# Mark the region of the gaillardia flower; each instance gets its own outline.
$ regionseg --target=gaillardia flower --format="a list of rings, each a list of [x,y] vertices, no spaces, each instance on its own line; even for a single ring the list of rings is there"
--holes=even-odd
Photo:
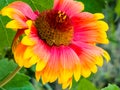
[[[99,13],[92,14],[88,12],[82,12],[83,8],[84,10],[84,5],[80,2],[79,2],[72,0],[54,0],[54,5],[52,9],[41,12],[37,11],[33,11],[30,7],[30,6],[23,2],[19,1],[14,2],[5,7],[1,10],[1,15],[6,15],[13,20],[6,25],[7,28],[10,28],[16,30],[17,32],[12,45],[12,49],[16,63],[21,67],[25,67],[28,68],[35,64],[36,64],[36,70],[35,74],[37,80],[42,79],[43,84],[47,83],[48,82],[53,82],[58,79],[58,83],[61,84],[63,89],[68,87],[69,85],[71,88],[72,82],[72,80],[73,76],[76,81],[80,80],[80,76],[86,77],[90,76],[91,72],[96,73],[97,71],[97,66],[102,66],[103,64],[103,58],[104,56],[108,62],[110,58],[107,52],[101,48],[95,45],[98,44],[106,44],[109,42],[107,38],[106,32],[108,29],[108,24],[101,20],[101,19],[105,18],[103,14]]]

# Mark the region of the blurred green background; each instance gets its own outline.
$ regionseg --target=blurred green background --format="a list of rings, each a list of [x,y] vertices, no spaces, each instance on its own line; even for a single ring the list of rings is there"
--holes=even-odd
[[[94,13],[101,12],[105,14],[105,20],[109,25],[109,29],[107,33],[110,41],[111,42],[107,45],[99,45],[102,47],[109,52],[109,53],[111,57],[111,61],[108,63],[107,64],[105,60],[103,67],[99,67],[99,69],[97,73],[92,75],[87,79],[81,78],[81,79],[77,84],[73,79],[73,88],[72,86],[71,90],[115,90],[120,90],[119,86],[120,88],[120,0],[79,0],[77,1],[82,1],[85,5],[85,10],[83,11],[88,11],[92,13]],[[12,40],[15,34],[15,32],[11,30],[5,28],[6,23],[10,20],[8,17],[4,17],[0,15],[0,81],[4,79],[9,73],[15,69],[16,65],[13,60],[13,56],[11,50],[11,46]],[[41,80],[40,82],[36,82],[36,81],[34,78],[34,73],[35,67],[33,66],[32,68],[28,69],[23,68],[16,76],[13,80],[6,85],[4,87],[0,88],[0,90],[61,90],[61,86],[57,84],[57,82],[44,85],[41,84]],[[35,10],[37,9],[41,11],[51,8],[53,3],[53,0],[20,0],[26,2]],[[16,0],[0,0],[0,10],[5,6],[10,3]],[[17,84],[14,82],[18,82]],[[109,83],[109,87],[108,85]]]

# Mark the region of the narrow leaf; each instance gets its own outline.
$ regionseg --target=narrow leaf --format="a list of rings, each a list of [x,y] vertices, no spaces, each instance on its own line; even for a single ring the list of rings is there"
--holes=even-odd
[[[15,64],[13,60],[8,61],[8,59],[3,59],[1,60],[0,61],[0,81],[4,79],[7,75],[15,69],[17,65]]]
[[[10,81],[10,82],[6,84],[3,88],[7,90],[34,90],[34,88],[30,82],[29,81],[30,78],[27,76],[23,74],[19,73]]]
[[[85,6],[85,10],[84,11],[92,12],[93,13],[102,12],[103,7],[104,9],[105,4],[105,0],[77,0],[83,2]]]
[[[75,82],[74,80],[73,85],[73,86],[71,90],[97,90],[96,87],[92,84],[93,83],[88,80],[84,78],[82,78],[78,81],[80,82]]]

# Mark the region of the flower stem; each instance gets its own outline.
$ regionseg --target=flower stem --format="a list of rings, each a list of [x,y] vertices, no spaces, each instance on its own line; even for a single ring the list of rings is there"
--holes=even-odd
[[[8,83],[17,73],[22,67],[17,66],[17,68],[11,73],[2,81],[0,83],[0,87],[1,87]]]

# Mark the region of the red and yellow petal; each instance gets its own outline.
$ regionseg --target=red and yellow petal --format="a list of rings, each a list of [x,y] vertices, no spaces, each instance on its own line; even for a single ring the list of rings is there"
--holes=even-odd
[[[41,68],[43,69],[40,68],[42,64],[42,66],[45,65],[41,63],[41,65],[40,63],[38,68],[36,65],[36,71],[40,73],[41,73],[42,80],[44,84],[48,82],[53,82],[57,79],[59,72],[60,65],[58,64],[60,64],[58,59],[59,59],[58,55],[56,53],[58,52],[56,48],[54,47],[52,47],[50,56],[48,62],[46,62],[45,67]],[[44,61],[45,63],[46,60],[42,60],[42,63]],[[37,75],[37,77],[41,77],[39,76]],[[38,69],[39,68],[41,69]]]
[[[84,8],[84,4],[82,2],[78,2],[73,0],[54,0],[54,4],[53,8],[54,10],[58,10],[66,13],[70,18],[74,16],[75,15],[76,15],[81,12]]]
[[[76,65],[74,69],[74,78],[77,82],[80,78],[81,76],[81,67],[79,63],[77,64]]]
[[[81,74],[81,70],[79,57],[77,55],[71,48],[67,47],[62,47],[60,48],[61,52],[60,57],[61,63],[61,67],[60,71],[61,71],[60,75],[58,79],[59,83],[64,84],[62,83],[66,83],[69,79],[70,77],[71,79],[74,74],[74,76],[76,81],[78,81],[79,77],[80,79]]]
[[[66,82],[62,84],[62,88],[65,89],[69,86],[69,90],[72,86],[72,78],[68,78],[70,79]]]
[[[14,30],[22,29],[27,27],[26,23],[17,21],[18,20],[13,20],[9,22],[8,22],[6,26],[6,28],[10,28]]]
[[[14,53],[14,57],[17,64],[21,67],[24,65],[24,61],[23,56],[25,51],[27,47],[24,45],[20,43],[19,43],[16,48],[14,52],[12,53]]]
[[[77,56],[70,48],[66,47],[52,47],[51,50],[51,56],[50,56],[48,61],[44,69],[39,71],[38,69],[36,72],[36,76],[37,80],[40,79],[41,76],[43,83],[44,84],[48,82],[54,82],[58,77],[58,82],[63,85],[63,88],[65,88],[69,86],[72,82],[72,81],[68,79],[72,78],[72,77],[74,73],[75,80],[78,81],[81,75],[80,74],[80,67],[79,58]],[[70,59],[67,59],[68,58]],[[37,66],[36,67],[37,69]]]
[[[42,71],[45,67],[47,63],[45,60],[39,60],[36,65],[36,71]]]
[[[20,11],[14,8],[9,8],[8,6],[6,7],[1,10],[1,14],[4,16],[8,16],[9,18],[13,19],[13,20],[9,22],[6,26],[7,28],[11,28],[15,30],[20,29],[27,28],[27,26],[25,22],[27,19]]]
[[[94,16],[95,19],[99,20],[100,19],[104,19],[104,15],[101,13],[95,13]]]
[[[73,17],[72,20],[74,27],[75,31],[73,41],[78,41],[88,43],[97,43],[108,44],[109,42],[107,38],[106,30],[107,31],[109,29],[107,23],[103,21],[97,20],[98,19],[103,19],[104,17],[104,15],[99,13],[93,14],[85,12],[84,12],[82,13],[81,13],[77,16]],[[82,23],[79,23],[80,22]],[[87,38],[88,37],[90,38]]]
[[[33,47],[28,47],[24,45],[21,43],[19,44],[18,44],[14,52],[12,53],[14,53],[14,57],[19,66],[23,67],[21,66],[23,66],[27,68],[31,67],[33,65],[39,61],[39,58],[33,53],[32,48]]]
[[[33,22],[30,20],[29,19],[26,23],[28,27],[29,28],[24,31],[26,35],[26,36],[23,37],[21,41],[22,44],[29,46],[33,46],[35,43],[36,42],[32,39],[35,38],[30,35],[32,34],[30,34],[32,29],[34,29],[33,26]]]
[[[86,77],[90,76],[91,72],[96,73],[97,71],[97,66],[95,65],[102,66],[103,64],[103,57],[105,57],[108,62],[110,59],[110,58],[107,52],[100,48],[96,46],[92,45],[88,45],[84,43],[74,42],[74,44],[70,46],[76,53],[79,57],[80,59],[81,73],[82,76]]]
[[[11,8],[7,6],[1,10],[1,13],[3,16],[7,16],[12,19],[16,19],[16,21],[19,17],[20,18],[24,21],[28,20],[27,19],[25,16],[25,15],[15,8]]]
[[[96,23],[99,30],[103,31],[107,31],[109,28],[107,23],[103,21],[97,21]]]
[[[24,67],[29,68],[33,65],[37,63],[39,60],[39,58],[35,55],[33,54],[31,58],[27,59],[22,58],[24,59]]]
[[[33,11],[29,5],[25,3],[20,1],[15,1],[17,2],[14,2],[8,5],[8,7],[13,8],[15,8],[25,15],[26,17],[32,19],[30,20],[34,20],[38,17],[37,16]]]
[[[24,37],[21,42],[22,44],[31,46],[35,44],[36,43],[32,40],[31,39],[29,36],[24,36]]]

